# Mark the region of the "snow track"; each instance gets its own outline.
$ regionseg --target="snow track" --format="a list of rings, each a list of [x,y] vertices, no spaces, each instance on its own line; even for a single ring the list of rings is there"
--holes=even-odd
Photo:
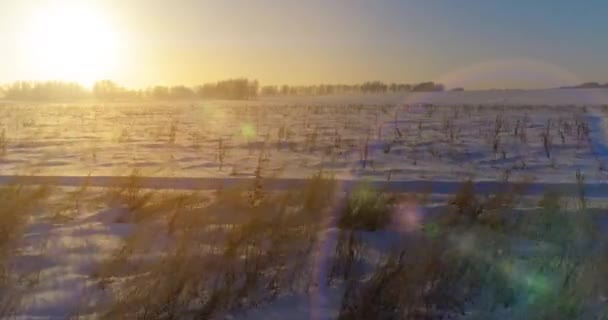
[[[246,178],[200,178],[154,177],[137,177],[138,186],[144,189],[199,190],[214,190],[233,187],[246,187],[252,185],[254,180]],[[0,176],[0,185],[7,185],[13,183],[25,185],[48,185],[66,187],[79,187],[87,184],[91,187],[114,187],[128,184],[131,178],[126,176],[101,176],[95,177],[73,176]],[[367,181],[363,179],[357,180],[337,180],[338,184],[344,192],[361,183],[365,183],[374,188],[394,192],[414,193],[418,192],[422,193],[429,192],[436,194],[452,194],[462,185],[462,181],[432,181],[418,180],[396,181]],[[565,194],[574,194],[578,187],[576,183],[559,183],[525,182],[525,192],[529,195],[540,195],[548,190],[561,192]],[[271,178],[263,180],[263,186],[266,190],[275,191],[299,189],[306,184],[307,179],[287,178]],[[514,181],[509,184],[497,181],[475,181],[474,186],[477,192],[484,194],[498,193],[519,182]],[[590,197],[608,197],[608,186],[604,183],[586,183],[585,188],[586,195]]]

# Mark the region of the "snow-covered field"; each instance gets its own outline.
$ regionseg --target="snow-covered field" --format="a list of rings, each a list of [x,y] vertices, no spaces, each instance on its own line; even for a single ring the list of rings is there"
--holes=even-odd
[[[49,105],[6,104],[0,107],[0,132],[4,133],[0,169],[3,175],[86,176],[126,176],[136,169],[144,176],[167,177],[251,177],[260,163],[267,177],[304,178],[322,169],[333,173],[341,179],[460,181],[467,177],[483,180],[496,180],[509,173],[516,179],[526,177],[549,182],[570,182],[576,169],[585,170],[590,181],[602,181],[604,165],[603,131],[608,95],[604,90],[553,90],[549,91],[518,91],[421,93],[410,95],[371,95],[272,99],[242,102],[218,102]],[[549,151],[544,146],[543,135],[547,135]]]
[[[22,233],[10,242],[16,250],[7,261],[10,286],[0,280],[0,303],[7,292],[21,299],[16,314],[19,319],[63,319],[68,317],[129,319],[137,306],[150,309],[145,319],[167,318],[172,311],[202,306],[223,312],[188,314],[193,318],[218,317],[268,319],[327,319],[342,315],[349,284],[336,255],[346,236],[336,221],[348,201],[342,191],[352,190],[359,180],[371,181],[369,186],[417,194],[399,194],[388,229],[352,233],[360,244],[351,260],[362,259],[356,270],[368,278],[394,248],[417,241],[429,217],[446,210],[446,198],[468,179],[475,181],[477,190],[515,183],[526,183],[532,190],[510,210],[536,210],[537,197],[554,187],[567,186],[567,211],[582,207],[575,196],[582,178],[591,201],[584,204],[603,227],[604,183],[608,174],[608,90],[547,90],[543,91],[493,91],[280,98],[241,102],[224,101],[177,103],[52,104],[0,103],[0,183],[9,187],[0,194],[5,204],[0,216],[19,211],[24,202],[36,205],[21,212],[23,220],[6,220]],[[448,249],[476,259],[497,261],[515,291],[523,289],[527,300],[552,291],[559,274],[539,273],[527,261],[523,266],[493,254],[498,241],[487,241],[487,234],[467,232],[453,234]],[[315,184],[307,179],[321,171],[336,177],[335,185]],[[535,247],[536,239],[518,234],[516,249]],[[20,192],[19,183],[45,185],[32,194]],[[491,316],[517,317],[519,311],[506,307]],[[240,293],[221,291],[226,282],[242,289]],[[323,201],[314,199],[335,189],[339,193]],[[579,232],[578,225],[554,233]],[[294,191],[286,196],[281,190]]]

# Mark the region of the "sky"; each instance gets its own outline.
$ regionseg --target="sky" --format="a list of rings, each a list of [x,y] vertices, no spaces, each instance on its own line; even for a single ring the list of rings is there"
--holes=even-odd
[[[605,34],[608,29],[608,0],[571,1],[553,0],[401,0],[338,0],[332,1],[302,0],[127,0],[1,0],[0,8],[0,83],[22,80],[67,80],[89,84],[98,79],[111,79],[128,86],[141,87],[158,84],[180,84],[191,85],[235,77],[257,79],[263,84],[282,84],[357,83],[370,80],[409,83],[427,81],[441,82],[451,87],[462,86],[469,89],[512,88],[546,88],[588,81],[608,82],[608,39]]]

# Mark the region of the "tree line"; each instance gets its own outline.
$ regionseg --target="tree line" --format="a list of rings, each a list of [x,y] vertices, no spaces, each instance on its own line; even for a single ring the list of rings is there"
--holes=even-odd
[[[602,83],[594,82],[586,82],[581,84],[572,86],[568,86],[560,87],[560,89],[604,89],[608,88],[608,83],[600,84]]]
[[[292,86],[288,85],[276,86],[265,86],[261,87],[260,94],[264,96],[278,96],[301,95],[322,95],[348,93],[374,93],[397,92],[406,92],[411,91],[415,92],[424,91],[444,91],[445,87],[441,84],[437,84],[433,82],[426,82],[415,84],[393,83],[386,83],[379,81],[373,81],[360,84],[349,85],[345,84],[326,84],[303,86]]]
[[[103,100],[135,100],[139,99],[162,100],[209,99],[228,99],[245,100],[257,97],[259,89],[258,82],[242,78],[225,80],[193,87],[183,86],[156,86],[143,89],[130,89],[109,80],[98,81],[89,89],[77,83],[56,81],[32,82],[20,81],[0,88],[0,97],[11,100],[74,100],[92,98]]]
[[[21,81],[0,87],[0,97],[10,100],[32,100],[36,101],[61,100],[95,99],[112,101],[117,100],[178,100],[211,99],[247,100],[262,96],[322,95],[350,93],[374,93],[397,92],[441,91],[445,89],[443,85],[432,82],[424,82],[415,84],[393,83],[386,83],[379,81],[374,81],[351,85],[345,84],[295,85],[267,86],[260,86],[257,80],[251,80],[244,78],[236,78],[194,86],[155,86],[142,89],[130,89],[110,80],[97,81],[90,89],[77,83],[56,81],[34,82]]]

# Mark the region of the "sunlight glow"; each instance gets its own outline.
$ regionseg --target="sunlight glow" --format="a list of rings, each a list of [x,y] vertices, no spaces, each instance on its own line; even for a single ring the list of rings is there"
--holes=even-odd
[[[97,8],[86,6],[86,3],[67,3],[53,2],[48,5],[39,7],[26,22],[21,49],[25,64],[31,69],[30,74],[39,79],[52,79],[78,82],[85,85],[90,85],[96,80],[112,77],[119,68],[120,56],[120,35],[104,14]]]

